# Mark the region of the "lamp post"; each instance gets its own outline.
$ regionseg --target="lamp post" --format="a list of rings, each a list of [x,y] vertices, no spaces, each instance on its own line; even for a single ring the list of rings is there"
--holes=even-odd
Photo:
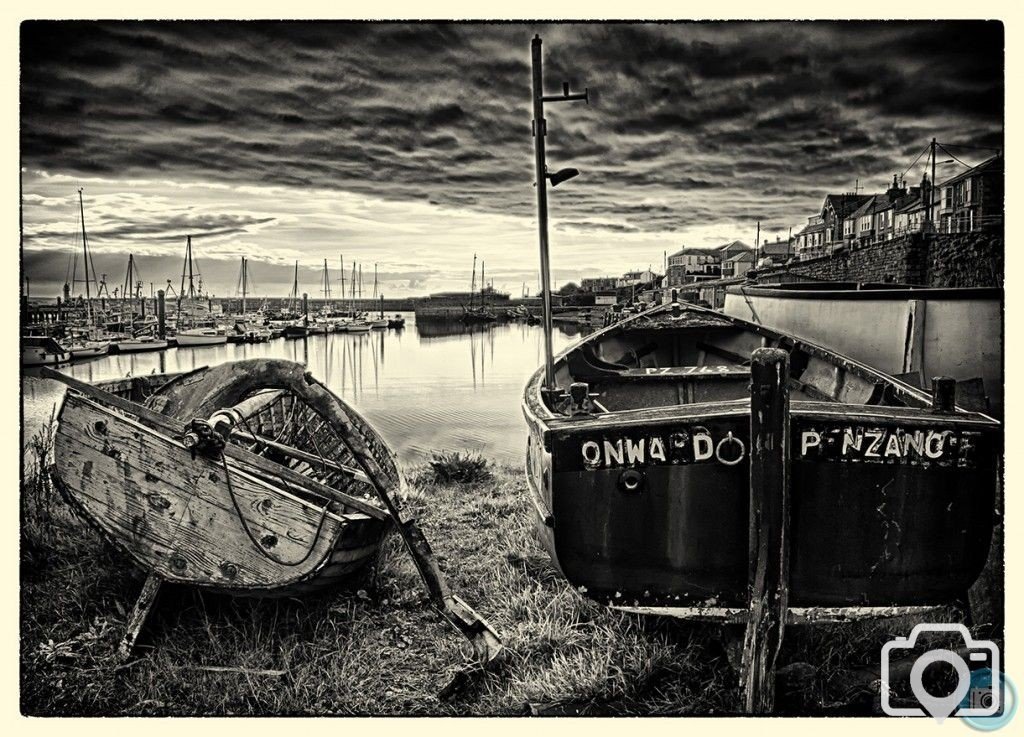
[[[573,168],[566,168],[551,174],[547,172],[545,146],[546,122],[544,115],[544,103],[583,100],[589,104],[589,96],[587,88],[583,93],[569,94],[569,83],[563,83],[563,95],[545,96],[543,92],[542,43],[540,36],[536,35],[532,41],[532,72],[533,114],[532,129],[534,141],[537,203],[544,327],[545,361],[545,374],[544,389],[548,392],[556,391],[554,372],[552,336],[553,331],[548,232],[547,183],[549,178],[553,187],[578,175],[579,171]]]

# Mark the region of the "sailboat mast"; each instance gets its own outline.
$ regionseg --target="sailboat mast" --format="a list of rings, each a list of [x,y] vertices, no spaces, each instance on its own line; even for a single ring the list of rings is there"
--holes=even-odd
[[[242,278],[242,313],[243,319],[245,318],[247,303],[246,304],[247,290],[247,264],[246,259],[243,255],[241,258]]]
[[[485,294],[484,292],[486,284],[485,277],[485,261],[481,261],[481,282],[480,303],[482,309],[485,305]]]
[[[473,269],[471,282],[470,299],[470,309],[472,309],[474,304],[475,294],[475,286],[476,264],[477,256],[474,252],[473,265]]]
[[[349,304],[352,317],[355,317],[355,300],[356,278],[356,264],[353,262],[352,269],[352,276],[350,282],[350,297]]]
[[[80,209],[85,271],[85,277],[86,297],[87,313],[90,323],[92,322],[92,315],[90,286],[89,263],[87,239],[84,215],[83,189],[79,188]]]
[[[294,277],[293,288],[291,294],[291,298],[290,311],[294,313],[296,307],[296,303],[298,296],[297,274],[298,266],[297,260],[296,259],[294,269]]]
[[[345,288],[344,267],[343,254],[339,254],[341,291],[340,290],[341,306],[343,310],[346,293],[345,295]]]

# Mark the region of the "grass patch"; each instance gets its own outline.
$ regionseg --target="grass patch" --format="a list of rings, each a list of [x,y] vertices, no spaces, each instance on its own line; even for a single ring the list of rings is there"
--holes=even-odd
[[[427,475],[430,481],[437,484],[473,484],[485,482],[491,480],[492,474],[489,461],[480,455],[468,453],[464,454],[457,451],[448,453],[434,453],[427,464],[429,471]]]
[[[415,570],[395,534],[385,541],[375,570],[348,589],[303,599],[242,599],[213,595],[188,587],[165,587],[140,641],[145,649],[123,666],[109,660],[144,577],[70,512],[39,473],[46,455],[27,460],[22,492],[23,526],[21,608],[21,707],[30,715],[509,715],[528,713],[531,704],[609,704],[617,714],[713,714],[734,712],[739,701],[738,678],[730,666],[719,628],[615,612],[582,598],[560,577],[535,539],[522,470],[488,465],[489,477],[471,484],[434,481],[430,465],[423,468],[404,503],[404,515],[417,518],[453,588],[500,631],[508,654],[496,670],[472,679],[447,700],[439,695],[444,686],[472,663],[470,648],[428,604]],[[910,629],[903,623],[872,628],[790,628],[781,663],[804,661],[819,665],[818,687],[824,689],[836,668],[877,663],[881,635]]]

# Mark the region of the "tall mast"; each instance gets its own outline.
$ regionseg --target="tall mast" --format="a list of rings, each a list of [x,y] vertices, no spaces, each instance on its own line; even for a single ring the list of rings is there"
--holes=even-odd
[[[476,264],[477,256],[474,252],[473,263],[473,269],[471,282],[470,299],[470,309],[472,309],[474,305],[475,293],[475,284]]]
[[[296,304],[298,297],[298,281],[297,277],[298,273],[298,263],[296,259],[294,269],[294,278],[290,310],[294,313],[296,308]]]
[[[127,304],[131,312],[131,303],[135,296],[135,274],[133,254],[130,253],[128,263],[124,286],[122,293],[122,304]]]
[[[176,325],[180,327],[182,320],[182,303],[185,296],[185,281],[186,273],[190,259],[191,247],[191,241],[190,236],[187,236],[186,252],[184,260],[180,285],[177,296]]]
[[[485,308],[485,292],[484,292],[486,284],[485,277],[485,261],[481,261],[481,283],[480,300],[480,304],[481,308]]]
[[[87,307],[87,313],[90,323],[92,322],[91,295],[90,290],[89,259],[86,230],[84,216],[83,188],[79,188],[80,210],[85,270],[86,303]]]
[[[355,301],[356,279],[356,265],[353,261],[352,270],[352,274],[350,282],[350,301],[349,299],[350,311],[355,318]]]
[[[362,297],[362,280],[361,263],[359,266],[358,275],[359,279],[358,280],[358,296],[361,303]]]
[[[379,267],[375,261],[374,268],[374,276],[373,295],[373,299],[376,300],[378,291],[378,271],[377,267]]]
[[[344,267],[343,254],[339,254],[341,291],[340,289],[341,306],[343,310],[343,308],[345,297],[345,288]]]
[[[241,261],[242,276],[241,278],[242,282],[241,286],[242,296],[241,312],[244,320],[246,312],[247,304],[246,300],[247,294],[247,266],[246,257],[242,256]]]

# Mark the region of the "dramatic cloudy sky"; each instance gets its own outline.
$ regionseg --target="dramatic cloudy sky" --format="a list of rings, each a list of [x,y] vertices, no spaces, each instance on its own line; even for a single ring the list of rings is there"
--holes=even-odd
[[[474,251],[486,260],[489,279],[518,295],[522,281],[536,291],[537,265],[530,127],[530,38],[542,34],[549,92],[565,81],[591,88],[591,103],[549,105],[549,164],[577,166],[583,175],[551,192],[553,274],[556,282],[662,263],[662,252],[740,239],[753,243],[757,220],[770,238],[806,221],[827,191],[882,190],[894,174],[905,170],[932,136],[950,144],[1002,147],[1003,31],[999,23],[924,23],[556,25],[426,25],[297,23],[28,23],[22,26],[21,139],[24,267],[34,294],[57,294],[78,239],[77,188],[85,188],[86,223],[98,270],[122,280],[127,252],[135,252],[145,280],[160,285],[179,272],[186,234],[191,234],[207,285],[217,294],[233,294],[239,255],[249,255],[260,291],[287,293],[293,260],[300,260],[300,282],[313,295],[324,257],[336,278],[339,256],[363,263],[364,283],[378,262],[383,292],[395,296],[468,286]],[[987,157],[985,151],[962,148],[953,152],[970,164]],[[906,178],[920,179],[920,163]]]

